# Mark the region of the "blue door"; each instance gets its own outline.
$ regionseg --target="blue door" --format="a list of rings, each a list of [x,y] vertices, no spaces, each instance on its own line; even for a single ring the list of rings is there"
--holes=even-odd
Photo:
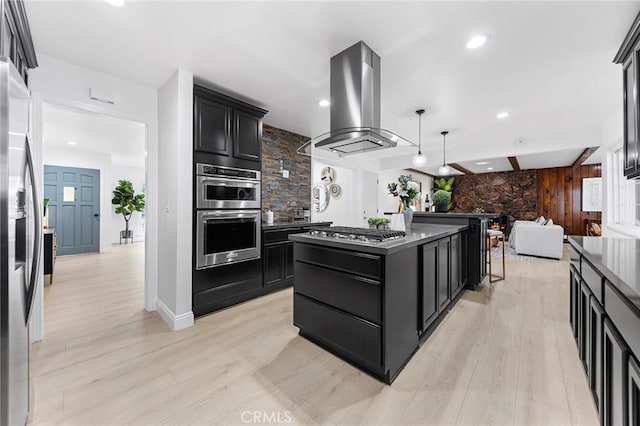
[[[47,208],[49,228],[56,228],[57,240],[57,255],[70,255],[95,252],[99,252],[99,243],[100,179],[99,170],[44,165],[44,197],[50,200]]]

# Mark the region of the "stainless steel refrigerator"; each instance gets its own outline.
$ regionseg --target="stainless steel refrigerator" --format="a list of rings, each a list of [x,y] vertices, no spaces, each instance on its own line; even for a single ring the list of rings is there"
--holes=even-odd
[[[40,201],[35,185],[33,161],[29,137],[29,103],[30,93],[17,71],[9,59],[0,56],[0,425],[20,425],[26,423],[29,409],[29,322],[37,280],[42,228],[41,224]]]

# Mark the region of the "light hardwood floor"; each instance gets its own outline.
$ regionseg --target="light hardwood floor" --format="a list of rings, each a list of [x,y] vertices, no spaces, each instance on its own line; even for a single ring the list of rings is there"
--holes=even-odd
[[[113,253],[58,259],[54,284],[45,288],[45,341],[33,345],[31,371],[34,395],[32,424],[171,425],[255,424],[264,419],[296,424],[529,425],[598,425],[596,412],[578,356],[568,320],[568,260],[507,261],[507,280],[484,286],[480,292],[467,292],[390,387],[385,385],[300,337],[292,323],[292,290],[288,289],[196,320],[195,327],[172,333],[157,314],[143,311],[143,245],[115,246]]]

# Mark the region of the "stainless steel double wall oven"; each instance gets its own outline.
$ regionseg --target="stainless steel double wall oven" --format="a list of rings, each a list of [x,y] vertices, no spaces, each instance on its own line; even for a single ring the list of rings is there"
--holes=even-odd
[[[260,171],[197,163],[196,168],[196,269],[198,270],[261,258],[261,178]]]

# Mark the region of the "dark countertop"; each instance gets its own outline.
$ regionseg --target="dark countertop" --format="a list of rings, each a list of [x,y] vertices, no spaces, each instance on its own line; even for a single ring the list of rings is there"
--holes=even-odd
[[[275,222],[271,224],[262,223],[262,229],[268,230],[272,230],[290,228],[296,227],[319,226],[329,226],[333,223],[325,221],[323,222]]]
[[[386,242],[377,243],[342,240],[312,236],[306,233],[291,235],[288,238],[296,242],[320,245],[353,250],[362,252],[386,255],[448,236],[466,230],[467,226],[431,224],[414,224],[406,237]]]
[[[618,238],[596,237],[568,236],[569,243],[612,283],[636,308],[640,313],[640,239],[624,239]]]
[[[448,213],[426,212],[414,212],[414,216],[420,216],[429,217],[427,216],[436,217],[450,217],[471,218],[485,218],[489,219],[498,217],[501,215],[497,213]]]

